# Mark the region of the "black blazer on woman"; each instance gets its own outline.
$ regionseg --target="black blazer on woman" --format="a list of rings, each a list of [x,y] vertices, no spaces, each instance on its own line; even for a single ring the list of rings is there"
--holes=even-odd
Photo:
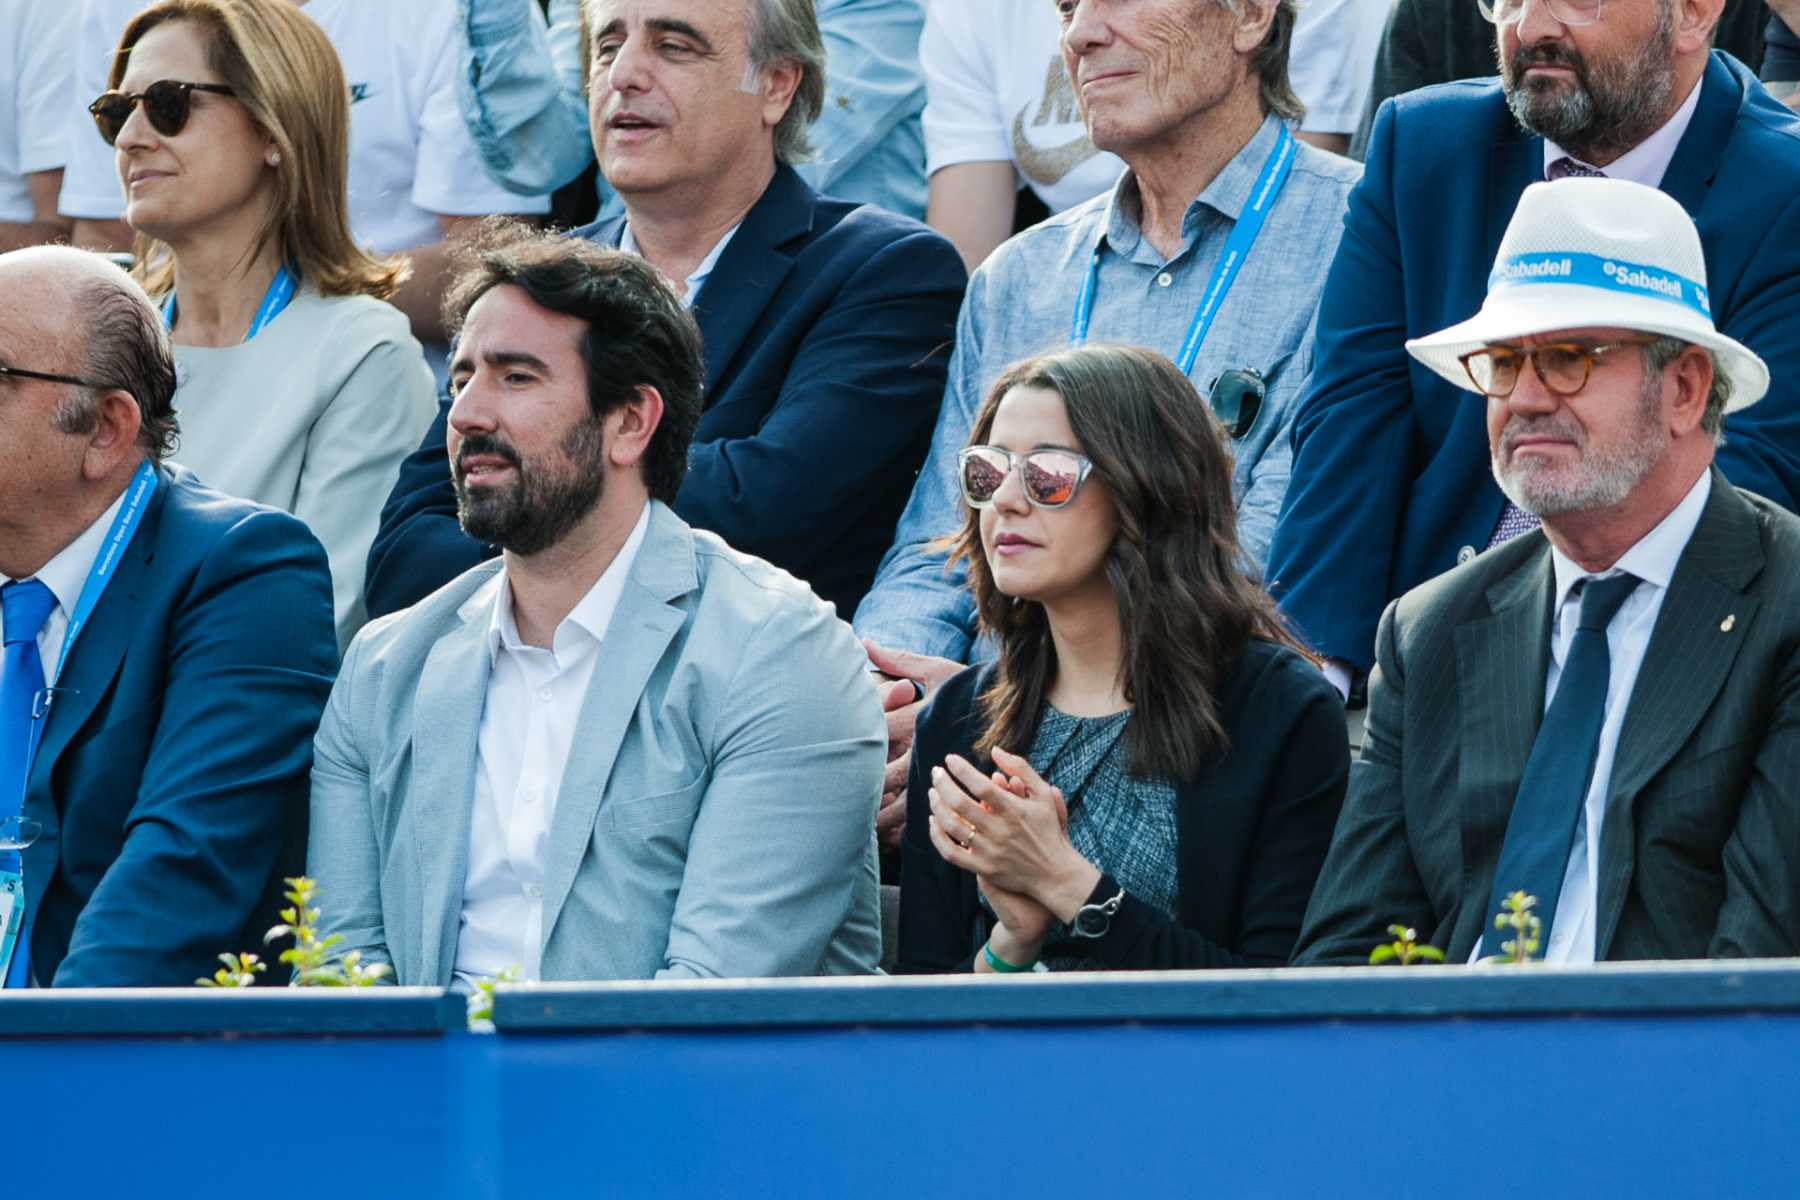
[[[1252,641],[1220,682],[1219,709],[1230,747],[1211,756],[1195,778],[1177,784],[1178,922],[1129,892],[1105,936],[1083,944],[1099,966],[1109,969],[1217,968],[1285,965],[1292,951],[1345,794],[1349,757],[1342,701],[1330,683],[1301,654],[1266,641]],[[947,682],[920,715],[914,744],[903,849],[898,973],[946,973],[970,970],[993,919],[979,903],[975,876],[945,862],[928,838],[928,772],[954,753],[989,771],[992,762],[971,750],[983,726],[977,699],[992,681],[995,668],[990,664],[968,668]],[[1117,894],[1120,885],[1104,875],[1089,901],[1097,904]]]

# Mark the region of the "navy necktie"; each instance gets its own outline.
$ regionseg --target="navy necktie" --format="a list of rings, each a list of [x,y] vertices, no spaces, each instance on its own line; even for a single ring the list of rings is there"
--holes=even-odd
[[[1619,608],[1640,582],[1634,575],[1622,574],[1604,579],[1591,579],[1582,584],[1579,621],[1553,698],[1534,741],[1510,815],[1483,927],[1486,953],[1495,954],[1506,937],[1491,926],[1508,895],[1520,889],[1538,898],[1534,913],[1541,918],[1540,951],[1547,948],[1574,833],[1589,787],[1604,719],[1611,663],[1605,631]]]
[[[0,660],[0,818],[20,815],[24,796],[34,703],[46,680],[36,638],[57,600],[48,587],[36,579],[9,582],[0,588],[0,638],[3,642],[3,656]],[[26,937],[21,934],[3,986],[24,987],[29,977]],[[17,851],[0,851],[0,869],[18,870]]]

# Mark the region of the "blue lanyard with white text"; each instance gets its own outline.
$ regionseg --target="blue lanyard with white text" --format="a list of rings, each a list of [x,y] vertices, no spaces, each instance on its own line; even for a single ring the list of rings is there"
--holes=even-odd
[[[267,291],[243,341],[248,342],[281,313],[294,297],[296,290],[295,279],[284,265],[278,270]],[[172,328],[175,322],[176,308],[176,297],[172,292],[164,303],[163,314],[166,326]]]
[[[35,703],[25,762],[25,779],[29,780],[54,694],[54,684],[67,665],[72,648],[115,573],[117,565],[136,533],[158,482],[153,464],[146,460],[139,467],[126,491],[123,502],[111,524],[69,619],[54,672],[49,678],[43,704]]]
[[[1190,373],[1218,310],[1242,266],[1288,176],[1297,149],[1294,137],[1285,124],[1281,124],[1276,144],[1260,172],[1247,205],[1232,229],[1175,361],[1183,375]],[[1092,252],[1074,316],[1071,343],[1078,346],[1086,341],[1093,302],[1097,289],[1100,258],[1105,241],[1104,229]]]

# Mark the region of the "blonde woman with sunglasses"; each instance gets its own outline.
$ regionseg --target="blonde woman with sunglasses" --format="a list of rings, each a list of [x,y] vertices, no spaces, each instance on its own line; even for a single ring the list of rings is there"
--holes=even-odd
[[[995,663],[969,668],[943,685],[918,720],[902,855],[900,972],[1182,968],[1284,965],[1291,952],[1345,792],[1349,760],[1340,700],[1240,564],[1226,434],[1175,364],[1148,350],[1095,344],[1023,362],[1007,370],[990,390],[959,463],[966,516],[951,553],[966,560],[982,632],[999,644]]]
[[[307,522],[331,560],[335,620],[341,646],[363,622],[362,577],[379,512],[405,454],[415,447],[435,413],[433,379],[403,314],[386,302],[406,276],[402,262],[374,257],[351,240],[346,198],[348,94],[337,56],[320,28],[287,0],[160,0],[131,19],[114,54],[107,91],[89,106],[98,132],[114,149],[127,221],[137,234],[137,276],[162,310],[175,344],[182,443],[175,458],[217,489],[292,512]]]

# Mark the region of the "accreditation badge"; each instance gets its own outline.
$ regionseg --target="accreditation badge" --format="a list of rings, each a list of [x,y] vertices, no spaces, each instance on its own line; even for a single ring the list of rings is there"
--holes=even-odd
[[[0,982],[6,978],[25,920],[25,894],[22,876],[18,871],[0,870]]]

